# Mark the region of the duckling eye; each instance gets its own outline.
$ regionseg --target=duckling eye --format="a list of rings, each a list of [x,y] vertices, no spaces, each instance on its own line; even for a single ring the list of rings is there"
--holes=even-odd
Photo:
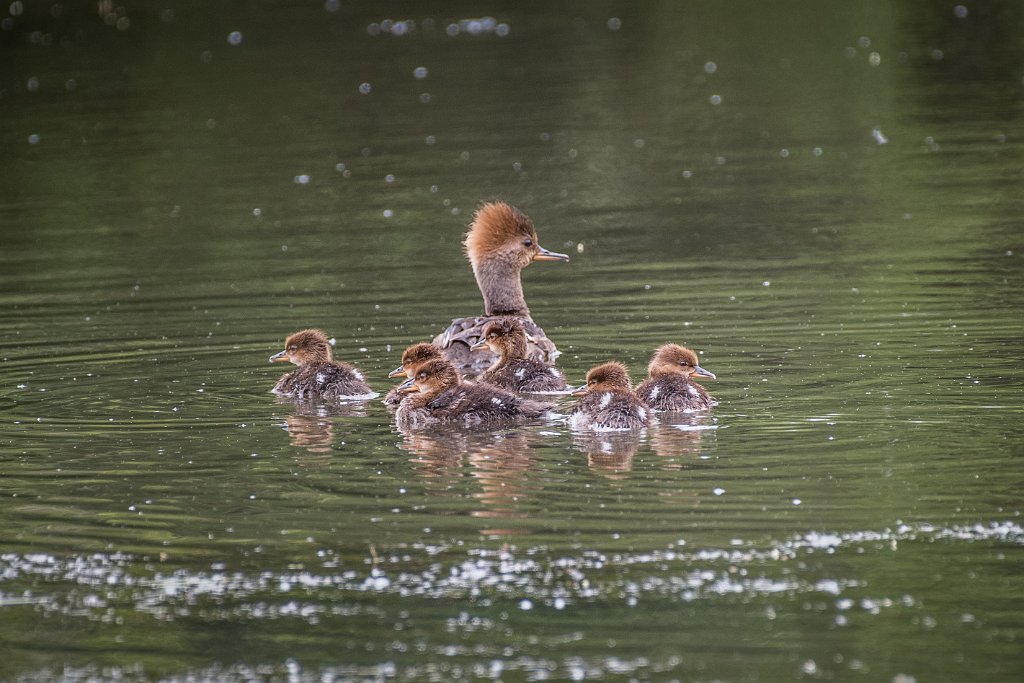
[[[488,335],[488,339],[491,340],[493,340],[497,338],[497,334],[493,333],[492,333]]]
[[[533,246],[533,242],[532,238],[525,238],[523,241],[524,246],[529,247]]]
[[[293,351],[297,350],[297,346],[295,345],[290,345],[288,348],[289,351]]]

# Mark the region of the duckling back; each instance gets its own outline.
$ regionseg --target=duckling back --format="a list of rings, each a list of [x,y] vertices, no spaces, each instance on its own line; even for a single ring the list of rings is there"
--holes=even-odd
[[[274,393],[299,398],[313,398],[334,399],[366,396],[374,393],[360,372],[348,364],[333,361],[326,363],[319,363],[303,365],[281,377],[273,389]]]
[[[581,397],[570,414],[570,426],[576,429],[611,430],[638,429],[649,425],[653,417],[649,408],[632,391],[593,391]]]
[[[496,368],[489,369],[478,377],[478,381],[515,392],[540,392],[563,391],[568,388],[562,373],[558,370],[532,358],[514,359]]]
[[[473,373],[481,372],[492,365],[498,358],[497,354],[489,350],[471,351],[471,347],[475,345],[483,339],[483,330],[491,321],[497,321],[509,316],[476,316],[455,319],[448,328],[434,339],[433,343],[442,349],[446,358],[461,371]],[[560,353],[541,328],[529,317],[515,316],[529,336],[529,358],[549,366],[553,365]]]
[[[647,405],[656,410],[667,411],[693,411],[709,409],[715,403],[704,387],[682,375],[661,375],[654,377],[650,377],[643,381],[637,388],[636,393]]]
[[[470,427],[513,422],[541,417],[550,409],[550,405],[523,398],[502,389],[484,384],[461,383],[456,387],[445,391],[428,401],[415,395],[402,402],[396,413],[396,421],[399,427],[405,429],[448,424]]]

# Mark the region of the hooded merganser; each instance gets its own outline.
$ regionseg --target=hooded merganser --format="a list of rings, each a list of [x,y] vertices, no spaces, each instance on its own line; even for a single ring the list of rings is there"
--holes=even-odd
[[[672,411],[695,411],[709,408],[716,403],[701,385],[690,380],[692,376],[715,379],[716,375],[699,366],[697,354],[690,349],[670,343],[657,348],[648,367],[648,377],[637,388],[637,395],[655,410]]]
[[[528,338],[521,323],[514,317],[504,317],[487,323],[483,330],[483,338],[471,348],[477,350],[488,348],[498,356],[497,362],[477,378],[476,380],[516,392],[540,392],[563,391],[568,388],[561,372],[538,360],[528,357]]]
[[[520,275],[522,270],[533,261],[569,261],[568,255],[548,251],[539,245],[536,230],[531,220],[511,205],[498,201],[483,204],[476,212],[464,242],[466,253],[484,301],[485,315],[455,319],[444,333],[435,338],[434,343],[443,349],[446,357],[460,369],[485,367],[494,361],[493,353],[471,354],[470,348],[482,339],[484,325],[498,316],[516,316],[531,337],[529,357],[551,364],[559,353],[542,329],[534,323],[524,298]]]
[[[415,375],[417,370],[428,361],[443,358],[441,350],[433,344],[427,343],[418,343],[406,348],[402,355],[401,365],[390,372],[387,377],[394,378],[404,376],[408,379],[412,379]],[[406,396],[398,391],[397,385],[388,392],[382,402],[390,406],[397,406]]]
[[[322,398],[326,399],[349,398],[367,398],[375,395],[372,389],[367,385],[361,372],[348,364],[332,360],[330,341],[322,331],[315,329],[308,329],[293,334],[286,339],[284,350],[270,357],[270,362],[291,362],[299,367],[295,370],[286,374],[279,379],[273,390],[277,394],[301,398]]]
[[[414,378],[410,379],[400,386],[399,390],[410,395],[400,404],[396,413],[396,422],[401,429],[412,429],[444,424],[458,424],[469,426],[517,421],[523,419],[541,417],[549,409],[549,405],[523,398],[502,389],[484,384],[462,383],[455,367],[447,360],[439,359],[427,362],[418,369]]]
[[[570,426],[575,429],[591,429],[601,431],[626,430],[645,427],[651,423],[653,416],[647,405],[633,392],[627,368],[620,363],[612,361],[593,368],[586,374],[586,384],[572,393],[581,397],[570,414],[569,421]]]

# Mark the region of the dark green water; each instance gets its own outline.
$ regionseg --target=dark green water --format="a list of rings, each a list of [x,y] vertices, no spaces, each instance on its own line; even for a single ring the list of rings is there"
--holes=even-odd
[[[447,4],[443,10],[416,3],[170,3],[13,3],[0,20],[0,602],[0,678],[7,680],[691,680],[1019,681],[1024,674],[1024,390],[1024,8],[1018,3],[742,3]],[[625,361],[640,378],[653,347],[670,340],[699,348],[719,405],[710,414],[668,421],[637,436],[575,434],[557,420],[497,432],[401,435],[379,401],[339,406],[284,402],[268,393],[282,369],[266,362],[289,332],[316,325],[337,338],[336,355],[361,367],[383,393],[402,349],[482,307],[459,241],[478,201],[506,198],[533,217],[546,248],[572,253],[571,264],[534,264],[523,275],[533,315],[564,352],[558,363],[573,382],[609,357]],[[450,28],[486,13],[494,26]]]

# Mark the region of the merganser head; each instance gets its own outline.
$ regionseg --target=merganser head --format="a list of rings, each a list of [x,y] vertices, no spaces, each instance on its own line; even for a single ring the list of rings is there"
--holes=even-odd
[[[521,270],[535,260],[569,261],[568,255],[548,251],[540,246],[533,222],[517,209],[504,202],[497,201],[484,204],[477,210],[464,242],[465,250],[485,301],[485,309],[488,315],[500,315],[505,314],[528,315],[519,277]]]
[[[270,357],[270,362],[290,362],[298,366],[313,363],[326,363],[332,361],[331,345],[325,333],[317,329],[307,329],[290,335],[285,341],[284,350]]]
[[[699,364],[697,355],[692,349],[669,343],[657,348],[648,367],[649,376],[681,374],[687,377],[694,376],[712,379],[716,378],[715,374],[703,368]]]
[[[389,373],[388,377],[399,377],[404,375],[408,378],[413,378],[420,366],[431,360],[442,358],[444,356],[439,348],[429,343],[418,343],[406,348],[402,355],[402,360],[401,365]]]
[[[474,351],[488,348],[502,358],[507,360],[527,358],[529,350],[528,345],[528,337],[522,325],[516,318],[506,317],[488,323],[483,330],[483,337],[480,342],[471,347]]]
[[[415,375],[397,388],[400,393],[419,393],[429,398],[437,395],[448,389],[458,386],[460,381],[458,373],[454,366],[448,361],[444,359],[436,359],[427,362],[420,366]]]
[[[499,259],[518,265],[519,270],[525,267],[535,260],[569,261],[568,255],[548,251],[539,245],[536,229],[531,219],[514,207],[504,202],[497,201],[483,204],[476,212],[465,241],[465,247],[468,258],[475,265],[486,260]]]
[[[584,395],[591,392],[610,391],[631,391],[632,387],[627,367],[619,362],[611,361],[590,369],[586,376],[586,383],[574,391],[572,395]]]

